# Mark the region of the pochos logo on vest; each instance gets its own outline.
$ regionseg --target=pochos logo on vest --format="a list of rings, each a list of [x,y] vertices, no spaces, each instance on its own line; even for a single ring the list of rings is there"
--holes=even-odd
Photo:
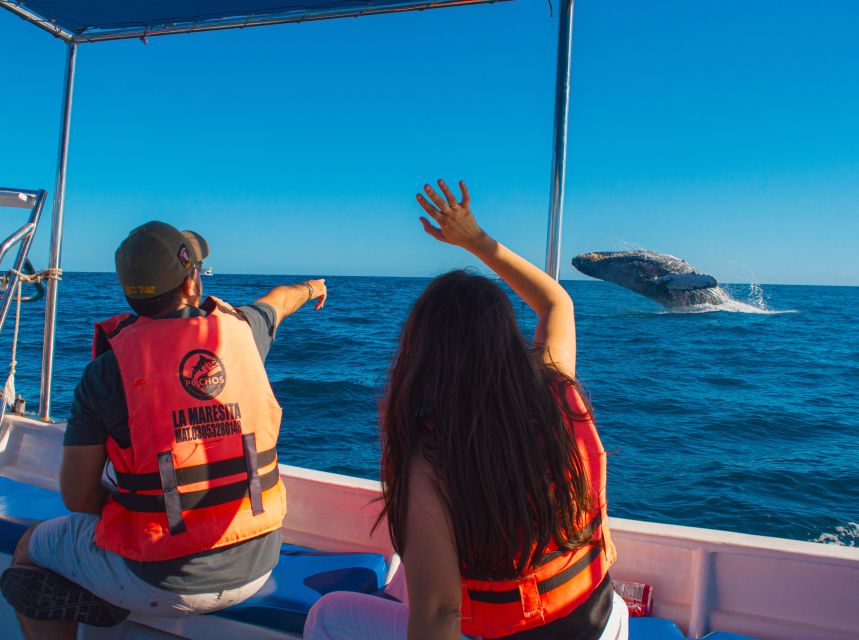
[[[185,391],[195,398],[202,400],[214,399],[223,389],[226,381],[226,372],[222,362],[215,354],[209,351],[198,349],[190,352],[184,356],[179,367],[179,375],[180,381]]]

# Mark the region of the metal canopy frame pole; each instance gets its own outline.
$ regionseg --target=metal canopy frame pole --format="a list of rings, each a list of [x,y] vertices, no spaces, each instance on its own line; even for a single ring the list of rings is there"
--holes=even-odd
[[[56,179],[54,193],[49,268],[60,269],[61,250],[65,196],[65,186],[72,103],[77,45],[73,42],[68,45],[66,60],[60,135],[59,142]],[[58,284],[57,279],[49,279],[47,287],[40,396],[39,419],[46,421],[50,420],[52,379],[54,354]]]
[[[559,280],[561,235],[564,202],[569,104],[574,4],[574,0],[562,0],[561,4],[557,59],[552,171],[551,180],[551,196],[548,225],[546,259],[545,271],[556,280]]]

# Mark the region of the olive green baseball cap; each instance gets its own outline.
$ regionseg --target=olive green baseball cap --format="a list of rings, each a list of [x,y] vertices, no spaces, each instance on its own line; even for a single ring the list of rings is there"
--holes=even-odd
[[[208,244],[202,236],[192,231],[181,231],[166,223],[158,221],[151,221],[132,230],[116,251],[115,256],[116,274],[125,294],[130,299],[145,299],[155,297],[177,288],[192,271],[197,263],[205,259],[209,254]]]

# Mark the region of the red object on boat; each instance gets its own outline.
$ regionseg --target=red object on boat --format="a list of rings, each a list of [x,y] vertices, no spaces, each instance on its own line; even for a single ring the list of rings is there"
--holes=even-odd
[[[652,586],[648,584],[643,583],[620,581],[613,581],[612,584],[615,591],[626,603],[631,617],[651,616],[653,604],[652,590]]]

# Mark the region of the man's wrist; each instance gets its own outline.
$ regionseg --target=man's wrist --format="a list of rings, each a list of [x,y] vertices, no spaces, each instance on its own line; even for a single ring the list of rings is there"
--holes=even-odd
[[[303,282],[305,283],[301,283],[308,289],[308,296],[307,301],[311,300],[312,299],[314,294],[314,290],[312,284],[308,282]]]

